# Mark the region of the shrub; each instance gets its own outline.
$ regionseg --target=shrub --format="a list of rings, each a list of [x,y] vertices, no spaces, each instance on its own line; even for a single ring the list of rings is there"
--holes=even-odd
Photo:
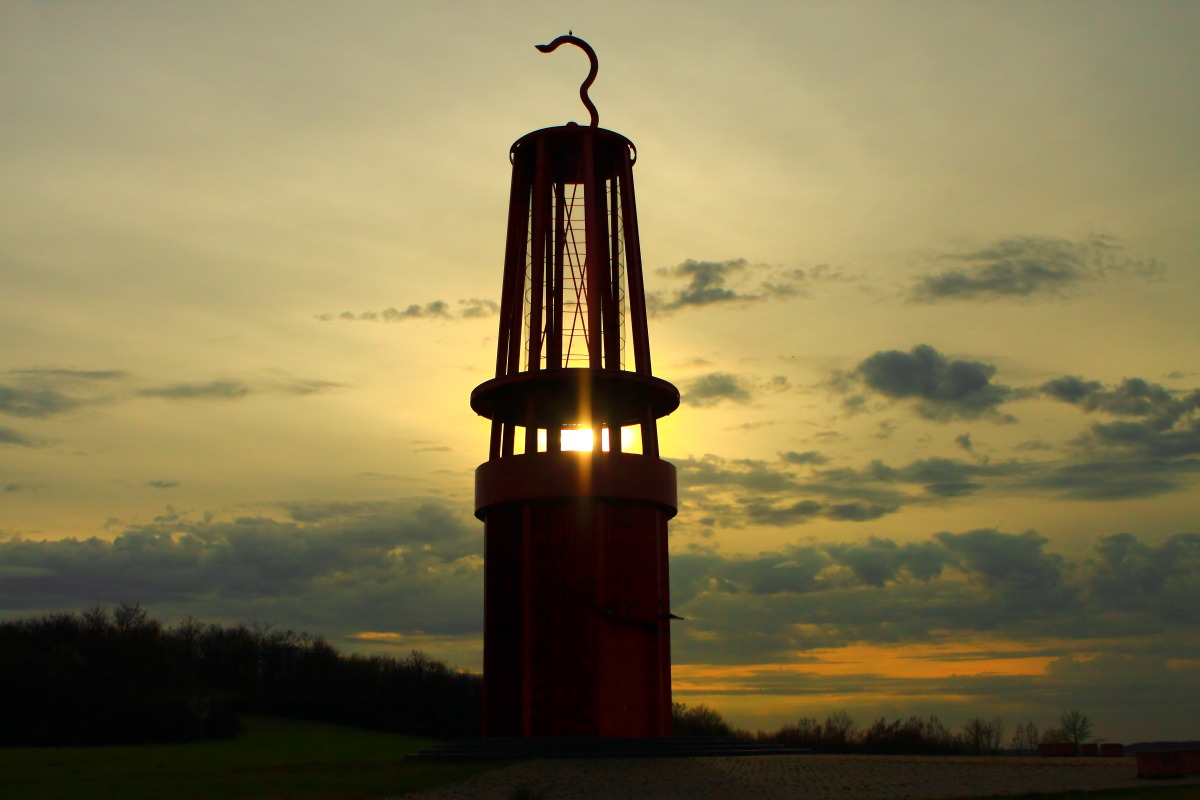
[[[689,708],[685,703],[672,703],[673,734],[677,736],[731,736],[734,732],[732,728],[725,720],[719,712],[702,704]]]

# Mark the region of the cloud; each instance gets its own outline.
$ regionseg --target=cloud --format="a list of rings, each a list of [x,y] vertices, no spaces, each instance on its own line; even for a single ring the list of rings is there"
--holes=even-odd
[[[1045,383],[1039,388],[1045,395],[1076,406],[1089,413],[1098,411],[1115,416],[1145,417],[1156,430],[1168,430],[1182,418],[1200,408],[1200,390],[1181,392],[1138,378],[1126,378],[1118,385],[1110,389],[1098,381],[1088,381],[1076,376],[1064,376]]]
[[[998,413],[999,406],[1014,396],[1014,390],[1007,386],[990,382],[996,371],[994,366],[980,362],[946,358],[930,345],[920,344],[907,353],[899,350],[879,351],[858,364],[852,372],[835,376],[835,385],[848,388],[856,384],[893,400],[916,400],[914,408],[922,418],[942,422],[958,419],[990,418],[996,421],[1011,422],[1013,417]],[[848,399],[852,406],[861,406],[864,401],[861,395],[851,395]]]
[[[723,400],[728,400],[738,403],[747,403],[750,399],[750,393],[745,387],[741,379],[726,373],[711,373],[687,382],[681,395],[681,402],[698,407],[705,407],[715,405]]]
[[[662,299],[663,295],[657,293],[652,295],[650,305],[655,311],[666,312],[686,306],[700,306],[748,299],[726,286],[727,279],[733,274],[745,270],[749,264],[744,258],[719,262],[699,261],[689,259],[673,267],[660,269],[659,274],[667,277],[687,279],[688,284],[685,288],[672,292],[670,301]]]
[[[1113,387],[1077,376],[1064,376],[1044,383],[1039,387],[1044,396],[1073,405],[1089,414],[1098,413],[1118,418],[1111,422],[1094,422],[1085,433],[1071,441],[1074,460],[1048,476],[1048,483],[1072,495],[1092,499],[1119,499],[1151,496],[1181,488],[1183,478],[1200,471],[1200,390],[1177,391],[1139,378],[1127,378]]]
[[[799,501],[769,502],[758,500],[747,500],[743,503],[746,516],[750,522],[761,525],[786,526],[801,524],[821,515],[827,508],[826,504],[812,499],[804,499]]]
[[[1104,607],[1116,610],[1138,608],[1154,614],[1165,621],[1194,626],[1200,624],[1200,607],[1196,576],[1200,574],[1200,533],[1177,534],[1157,546],[1147,544],[1128,532],[1102,537],[1094,546],[1088,561],[1086,583],[1088,594]]]
[[[693,458],[671,459],[677,470],[679,485],[683,488],[716,487],[732,487],[770,493],[795,490],[798,486],[791,474],[765,461],[744,459],[730,460],[709,454],[699,459]]]
[[[345,387],[341,384],[318,379],[308,379],[288,376],[288,377],[259,381],[258,386],[261,390],[301,396],[307,396]]]
[[[1125,682],[1147,673],[1136,661],[1157,662],[1168,679],[1165,659],[1200,659],[1200,648],[1188,634],[1200,623],[1200,534],[1184,533],[1154,541],[1127,532],[1099,536],[1087,552],[1071,556],[1050,551],[1045,537],[1035,531],[1012,533],[986,528],[937,533],[913,542],[873,536],[860,541],[805,540],[755,554],[723,555],[710,549],[671,555],[672,610],[688,619],[673,630],[672,652],[675,664],[740,664],[779,664],[772,672],[724,679],[725,691],[812,695],[825,692],[934,695],[949,687],[970,695],[1050,692],[1053,682],[1094,685],[1098,669],[1115,670]],[[194,517],[171,510],[148,524],[122,525],[114,540],[0,538],[0,608],[7,617],[139,601],[161,620],[196,616],[215,621],[265,620],[350,643],[364,631],[386,631],[389,639],[420,642],[433,651],[458,637],[477,637],[482,628],[482,536],[470,513],[436,502],[415,500],[395,503],[305,501],[271,508],[272,516]],[[856,675],[806,674],[805,663],[836,663],[845,649],[902,646],[909,665],[924,658],[961,663],[966,674],[931,675],[917,683],[866,663]],[[972,662],[1002,663],[1006,657],[1054,659],[1044,676],[972,674]],[[1093,669],[1075,651],[1101,660]]]
[[[33,448],[37,446],[36,442],[16,430],[6,426],[0,426],[0,445],[13,445]]]
[[[481,535],[474,521],[437,502],[414,501],[389,503],[304,503],[285,509],[283,517],[195,518],[171,510],[148,524],[124,525],[112,542],[95,538],[46,541],[12,538],[0,542],[0,563],[22,570],[25,577],[0,583],[0,609],[76,609],[98,604],[140,603],[163,615],[202,615],[233,620],[268,619],[333,635],[346,632],[349,619],[357,630],[382,630],[453,634],[479,630],[482,604]]]
[[[1061,583],[1063,578],[1064,559],[1060,556],[1046,553],[1043,548],[1049,540],[1032,530],[1019,534],[1007,534],[991,529],[977,529],[958,534],[947,532],[938,533],[934,537],[946,550],[953,563],[969,575],[978,578],[985,587],[1016,597],[1032,597],[1043,596]]]
[[[181,382],[155,387],[137,390],[136,394],[143,397],[153,397],[173,400],[210,399],[238,399],[249,395],[251,391],[250,387],[242,381],[232,380],[214,380],[206,382]]]
[[[876,479],[845,481],[846,470],[816,470],[805,480],[798,479],[791,470],[795,463],[782,454],[778,462],[742,459],[730,460],[707,454],[702,458],[671,459],[676,467],[684,508],[681,523],[696,517],[707,520],[705,524],[738,527],[745,525],[791,526],[804,523],[818,517],[839,521],[861,522],[896,512],[905,502],[918,502],[902,492],[879,487]]]
[[[0,384],[0,414],[26,418],[45,418],[67,413],[74,410],[81,405],[80,401],[47,387],[31,388],[22,388]]]
[[[682,503],[676,526],[683,531],[698,523],[706,529],[723,527],[735,529],[751,525],[786,527],[805,524],[819,518],[839,522],[862,522],[881,518],[911,506],[942,505],[983,494],[995,497],[1027,498],[1033,496],[1099,502],[1157,496],[1186,488],[1200,471],[1198,453],[1200,430],[1150,432],[1139,422],[1118,437],[1112,426],[1098,426],[1079,438],[1056,458],[1008,459],[968,458],[927,457],[895,465],[876,459],[861,467],[828,466],[818,452],[780,452],[776,460],[729,459],[711,455],[671,459],[676,466]]]
[[[760,264],[752,264],[743,258],[721,261],[698,261],[689,259],[672,267],[657,270],[657,274],[670,280],[683,280],[688,283],[681,289],[647,292],[647,307],[651,314],[667,314],[684,309],[731,303],[745,304],[801,296],[805,293],[804,286],[808,277],[803,269],[776,268]],[[812,278],[830,280],[842,277],[840,273],[832,273],[823,265],[811,271]]]
[[[199,382],[179,382],[135,390],[135,395],[170,400],[238,400],[262,392],[303,396],[315,394],[342,387],[331,381],[284,376],[259,379],[252,383],[233,379],[221,379]]]
[[[0,384],[0,414],[32,419],[45,419],[70,413],[86,406],[108,404],[133,398],[156,398],[170,400],[227,400],[240,399],[255,393],[265,392],[303,396],[340,388],[340,384],[322,380],[296,377],[277,370],[268,370],[266,376],[248,381],[232,379],[217,379],[205,381],[186,381],[137,387],[137,383],[128,373],[118,370],[80,370],[49,368],[11,370],[9,374],[17,377],[18,385]],[[9,443],[23,443],[29,445],[29,440],[10,430]]]
[[[1048,551],[1045,537],[1032,530],[1017,534],[978,528],[905,543],[877,536],[861,541],[808,541],[757,554],[678,553],[671,556],[673,609],[689,618],[689,626],[715,633],[723,644],[754,636],[756,649],[731,654],[753,663],[763,645],[787,661],[797,649],[907,639],[922,641],[972,631],[1039,637],[1065,633],[1094,638],[1200,624],[1200,534],[1180,534],[1155,543],[1127,533],[1099,537],[1089,552],[1074,558]],[[0,584],[0,609],[78,609],[98,603],[142,602],[145,606],[237,620],[266,619],[331,634],[364,630],[458,634],[478,632],[481,622],[481,537],[476,523],[437,503],[311,503],[283,507],[284,517],[194,518],[172,511],[148,524],[125,525],[113,541],[0,539],[0,562],[11,568],[11,579]],[[709,653],[690,639],[681,640],[683,662]]]
[[[751,402],[754,394],[784,391],[791,387],[785,376],[777,376],[764,380],[718,372],[700,376],[684,383],[680,402],[695,407],[710,407],[727,400],[736,403],[743,404]]]
[[[1068,498],[1095,501],[1110,501],[1153,497],[1184,489],[1184,477],[1200,472],[1200,464],[1194,459],[1179,461],[1127,458],[1118,453],[1115,457],[1102,453],[1086,453],[1079,460],[1053,465],[1031,474],[1027,484],[1030,489],[1053,492]]]
[[[110,385],[127,379],[127,374],[119,370],[80,370],[56,368],[24,368],[7,371],[9,375],[14,376],[14,384],[0,383],[0,414],[30,419],[45,419],[70,413],[84,406],[111,401],[113,397]]]
[[[487,317],[495,315],[499,313],[499,305],[490,300],[475,298],[457,300],[457,302],[460,307],[459,316],[465,319],[469,319]]]
[[[898,544],[892,540],[871,537],[864,543],[824,545],[834,562],[848,567],[859,584],[875,587],[882,587],[889,582],[896,581],[904,574],[916,579],[927,582],[939,576],[948,562],[945,552],[932,542]]]
[[[912,300],[926,303],[944,300],[990,300],[1007,298],[1063,297],[1085,283],[1098,280],[1108,274],[1132,274],[1146,278],[1158,276],[1163,269],[1156,261],[1136,259],[1123,255],[1123,247],[1115,238],[1097,235],[1080,241],[1051,237],[1014,237],[1002,239],[976,250],[942,255],[941,260],[960,263],[964,265],[920,277],[910,296]]]
[[[786,463],[802,465],[804,464],[823,465],[828,463],[828,458],[817,451],[810,451],[800,452],[791,451],[780,454],[781,459]]]
[[[152,488],[163,489],[168,489],[177,487],[179,485],[179,481],[175,480],[152,480],[145,483],[145,485]]]
[[[457,300],[458,312],[453,311],[449,303],[441,300],[435,300],[422,304],[410,304],[401,311],[392,306],[379,311],[370,310],[357,313],[345,311],[336,314],[326,313],[315,315],[315,319],[323,322],[336,321],[359,321],[393,323],[419,319],[437,319],[442,320],[465,319],[475,319],[493,316],[499,312],[498,304],[489,300],[477,298]]]
[[[1153,543],[1128,533],[1099,537],[1088,552],[1072,558],[1047,550],[1047,539],[1034,530],[1013,534],[986,527],[962,532],[942,532],[912,543],[873,536],[862,542],[804,542],[761,553],[724,556],[714,551],[672,555],[672,592],[674,610],[688,619],[687,627],[699,636],[681,637],[673,648],[679,663],[725,663],[733,647],[741,663],[792,662],[797,652],[858,644],[962,640],[979,633],[1040,643],[1060,636],[1101,642],[1111,637],[1142,636],[1167,629],[1188,630],[1200,622],[1200,535],[1184,533]]]
[[[56,378],[61,378],[91,381],[99,381],[120,380],[128,377],[126,372],[118,370],[75,370],[59,368],[28,368],[24,369],[11,370],[10,374]]]

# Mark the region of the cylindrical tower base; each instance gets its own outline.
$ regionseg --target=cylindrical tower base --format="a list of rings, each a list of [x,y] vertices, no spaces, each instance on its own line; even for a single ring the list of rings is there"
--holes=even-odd
[[[485,597],[484,728],[487,736],[510,737],[592,736],[644,738],[669,735],[671,720],[667,522],[674,514],[674,467],[658,459],[634,454],[564,452],[530,454],[487,462],[477,471],[477,515],[485,520]],[[519,494],[503,490],[516,475],[524,475]]]

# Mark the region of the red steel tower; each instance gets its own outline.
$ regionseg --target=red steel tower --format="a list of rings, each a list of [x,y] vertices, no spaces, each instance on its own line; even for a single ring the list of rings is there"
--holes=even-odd
[[[587,52],[592,68],[579,93],[592,118],[589,127],[573,123],[527,133],[511,146],[512,175],[495,378],[479,385],[470,396],[473,410],[492,421],[488,459],[476,471],[476,516],[485,522],[484,730],[496,737],[655,737],[669,734],[671,721],[667,524],[677,509],[675,467],[660,458],[656,422],[679,407],[679,392],[673,385],[652,375],[632,170],[637,151],[627,138],[598,126],[598,115],[587,94],[598,67],[592,47],[572,35],[537,47],[547,53],[568,42]],[[581,431],[583,448],[570,449]]]

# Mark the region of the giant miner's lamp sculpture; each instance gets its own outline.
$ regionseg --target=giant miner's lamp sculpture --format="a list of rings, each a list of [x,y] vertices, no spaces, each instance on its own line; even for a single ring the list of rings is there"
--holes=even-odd
[[[573,123],[527,133],[511,146],[512,175],[495,378],[478,386],[471,395],[471,408],[491,421],[489,456],[476,472],[476,514],[485,524],[484,731],[493,737],[657,737],[671,733],[667,523],[677,512],[675,467],[660,458],[656,422],[679,407],[678,389],[652,375],[632,170],[637,151],[627,138],[598,126],[598,113],[586,93],[598,71],[591,46],[572,35],[537,47],[546,54],[569,42],[586,51],[592,67],[579,92],[591,116],[589,127]],[[582,432],[584,447],[568,449]]]

